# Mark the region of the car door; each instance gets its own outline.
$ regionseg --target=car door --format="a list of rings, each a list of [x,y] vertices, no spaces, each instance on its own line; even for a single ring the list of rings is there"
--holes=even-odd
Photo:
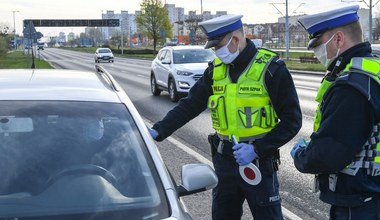
[[[157,77],[156,79],[158,84],[167,88],[168,76],[170,68],[172,61],[171,57],[172,59],[171,51],[167,49],[162,52],[159,58],[157,66]]]
[[[152,69],[154,73],[156,79],[156,83],[161,86],[163,86],[162,83],[162,73],[163,69],[162,67],[161,60],[163,59],[166,52],[167,51],[163,49],[158,52],[157,56],[153,62]]]

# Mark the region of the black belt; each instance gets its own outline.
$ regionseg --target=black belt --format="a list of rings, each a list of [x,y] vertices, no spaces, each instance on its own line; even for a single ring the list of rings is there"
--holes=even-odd
[[[226,140],[219,139],[219,143],[218,143],[216,151],[220,154],[225,155],[233,156],[233,148],[232,150],[233,145],[232,143]]]

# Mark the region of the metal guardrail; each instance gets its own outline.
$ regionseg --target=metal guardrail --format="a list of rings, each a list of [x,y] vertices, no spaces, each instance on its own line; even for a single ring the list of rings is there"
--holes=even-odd
[[[306,74],[311,75],[309,74],[317,75],[321,75],[321,76],[325,75],[325,72],[314,71],[300,70],[293,70],[289,69],[290,74],[291,73],[302,74],[308,75]]]

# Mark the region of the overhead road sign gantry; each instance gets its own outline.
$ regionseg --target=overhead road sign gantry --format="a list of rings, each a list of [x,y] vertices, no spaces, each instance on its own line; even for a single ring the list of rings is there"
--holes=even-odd
[[[111,27],[115,27],[120,26],[120,20],[118,19],[28,19],[23,21],[24,23],[24,27],[31,22],[32,22],[35,27],[81,27],[85,26],[90,27],[104,27],[106,26]]]

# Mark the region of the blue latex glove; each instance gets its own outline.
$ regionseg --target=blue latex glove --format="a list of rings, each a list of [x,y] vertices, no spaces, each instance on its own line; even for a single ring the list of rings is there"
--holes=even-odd
[[[154,129],[147,127],[153,139],[156,139],[158,135],[158,132]]]
[[[298,139],[297,143],[294,145],[290,153],[293,159],[294,159],[294,157],[296,153],[299,149],[303,149],[306,148],[308,143],[304,140],[306,139],[301,138],[299,139]]]
[[[233,153],[237,163],[241,166],[242,166],[246,165],[250,163],[255,159],[257,158],[257,155],[252,144],[240,143],[235,145],[231,148],[235,151]]]

